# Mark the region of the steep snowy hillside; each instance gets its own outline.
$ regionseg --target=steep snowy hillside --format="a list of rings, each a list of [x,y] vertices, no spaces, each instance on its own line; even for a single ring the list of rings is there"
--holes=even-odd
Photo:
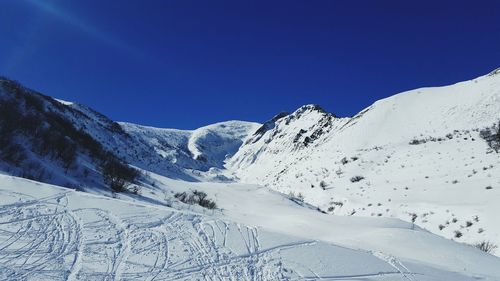
[[[232,121],[215,124],[192,131],[153,128],[124,123],[119,124],[90,108],[80,104],[54,99],[26,88],[14,81],[0,77],[0,172],[83,190],[98,189],[105,193],[107,189],[102,174],[106,163],[112,159],[123,166],[127,164],[173,178],[189,181],[210,180],[229,180],[216,171],[223,167],[225,159],[235,153],[246,137],[254,131],[259,124],[240,121]]]
[[[194,158],[203,162],[209,167],[223,168],[225,161],[236,153],[247,137],[255,132],[260,125],[261,124],[256,123],[237,121],[229,121],[214,124],[197,129],[193,131],[188,143],[188,147]]]
[[[417,229],[413,230],[405,223],[395,220],[344,218],[335,219],[317,212],[309,212],[286,199],[280,202],[282,196],[241,186],[236,194],[248,204],[257,204],[265,210],[275,209],[279,211],[275,218],[286,219],[291,212],[299,220],[314,226],[311,237],[288,222],[279,221],[272,224],[261,219],[257,220],[280,231],[278,232],[226,219],[223,213],[207,216],[155,205],[133,203],[69,190],[12,177],[0,176],[0,278],[4,280],[298,280],[455,280],[500,280],[499,259],[471,247],[460,245]],[[345,240],[344,244],[355,244],[354,250],[315,237],[323,225],[337,233],[329,240]],[[227,194],[219,198],[230,210],[229,218],[236,218],[235,212],[241,214],[241,208],[230,208]],[[217,191],[221,195],[232,188],[222,187]],[[372,250],[377,244],[387,251]],[[244,193],[243,187],[254,191]],[[189,183],[200,187],[204,184]],[[171,185],[175,182],[165,178]],[[213,183],[208,190],[218,185]],[[396,251],[401,256],[390,254]],[[264,199],[258,204],[256,199]],[[432,247],[432,252],[424,250]],[[348,232],[355,235],[345,236]]]
[[[500,225],[496,217],[500,210],[500,158],[497,152],[499,135],[495,135],[500,117],[500,75],[497,71],[479,78],[449,86],[436,88],[424,88],[406,92],[378,101],[352,118],[337,118],[313,106],[305,106],[290,115],[282,115],[268,123],[246,142],[226,166],[244,182],[262,184],[278,191],[301,198],[327,212],[342,215],[395,217],[415,222],[420,226],[445,237],[472,244],[488,241],[500,246]]]
[[[10,174],[71,187],[89,186],[96,187],[103,187],[103,181],[100,175],[103,168],[112,166],[126,172],[128,168],[111,147],[118,144],[123,146],[131,144],[128,137],[118,124],[94,112],[90,116],[88,111],[83,111],[76,109],[77,105],[59,101],[25,88],[16,82],[0,77],[0,171]]]
[[[168,165],[186,169],[195,170],[198,172],[190,174],[194,177],[206,180],[210,180],[211,175],[216,175],[216,173],[207,173],[212,168],[223,168],[226,159],[234,154],[242,144],[244,140],[258,128],[260,124],[250,122],[238,121],[227,121],[199,128],[191,131],[187,130],[165,129],[156,128],[127,123],[120,123],[121,127],[134,139],[136,143],[143,143],[153,148],[152,154],[161,156],[161,162],[156,164],[162,166]],[[152,170],[164,174],[154,168],[153,162],[147,166]],[[151,159],[156,157],[144,155],[143,159]]]

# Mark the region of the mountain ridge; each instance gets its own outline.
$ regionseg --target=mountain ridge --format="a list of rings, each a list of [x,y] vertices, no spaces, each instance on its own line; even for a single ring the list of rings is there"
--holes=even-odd
[[[140,280],[146,277],[189,280],[195,277],[221,279],[313,279],[420,280],[498,280],[500,276],[495,248],[500,242],[500,226],[497,221],[500,196],[500,127],[497,114],[500,110],[500,76],[495,74],[445,87],[417,89],[376,102],[352,117],[338,117],[315,105],[305,105],[290,113],[281,113],[263,124],[240,121],[219,122],[193,130],[164,129],[113,121],[85,105],[49,98],[10,80],[0,79],[0,209],[2,215],[0,226],[0,248],[0,276],[5,279],[19,278],[48,279],[122,279]],[[41,182],[70,187],[65,189]]]
[[[301,197],[308,203],[318,207],[325,212],[342,215],[381,216],[397,217],[406,221],[414,220],[421,226],[434,233],[459,241],[474,243],[483,240],[500,241],[500,229],[491,215],[499,211],[494,202],[500,198],[497,190],[500,186],[499,178],[494,176],[499,174],[499,157],[494,146],[485,140],[483,132],[497,130],[500,117],[500,76],[485,75],[475,79],[442,87],[429,87],[408,91],[377,101],[351,118],[333,118],[330,131],[319,136],[310,146],[304,145],[297,146],[297,142],[311,136],[313,131],[322,129],[319,125],[320,115],[313,112],[306,118],[300,118],[287,123],[287,117],[276,120],[258,141],[244,144],[228,163],[228,167],[242,182],[259,183],[283,193]]]
[[[292,113],[281,113],[262,124],[242,121],[221,122],[192,130],[164,129],[114,121],[88,107],[71,102],[59,101],[44,96],[44,102],[54,107],[59,115],[90,135],[107,150],[134,167],[170,178],[193,182],[238,182],[261,185],[299,199],[329,214],[352,216],[382,216],[412,221],[432,232],[444,237],[471,244],[490,240],[500,245],[500,228],[491,215],[499,211],[494,203],[499,197],[500,183],[495,175],[499,173],[500,163],[494,148],[496,125],[500,119],[500,79],[496,71],[477,78],[447,86],[421,88],[404,92],[378,101],[351,117],[338,117],[313,104],[301,106]],[[95,186],[101,187],[97,193],[109,193],[100,177],[101,171],[98,166],[89,164],[89,155],[79,158],[74,171],[58,167],[62,180],[44,179],[49,183],[63,185],[70,181],[68,186],[85,190]],[[90,168],[91,181],[87,182],[81,176]],[[58,161],[48,163],[47,170],[61,165]],[[4,164],[1,169],[7,174],[12,169]],[[141,178],[141,184],[151,183],[147,176]],[[489,140],[485,139],[484,130],[491,131]]]

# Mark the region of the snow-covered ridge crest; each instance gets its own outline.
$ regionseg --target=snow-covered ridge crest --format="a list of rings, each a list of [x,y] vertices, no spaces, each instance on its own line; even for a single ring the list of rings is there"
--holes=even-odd
[[[500,74],[500,67],[496,69],[489,73],[487,76],[492,76]]]
[[[59,102],[64,105],[68,105],[69,106],[73,104],[73,102],[71,102],[60,99],[55,98],[55,100]]]
[[[269,164],[283,156],[288,155],[297,155],[309,148],[313,149],[325,141],[332,131],[338,129],[347,122],[350,118],[339,118],[332,114],[327,112],[317,105],[310,104],[302,106],[290,114],[284,113],[278,115],[263,124],[246,142],[227,164],[228,169],[238,171],[260,160],[265,161],[269,160]],[[266,154],[273,155],[268,159],[261,156]],[[244,178],[248,176],[243,173],[237,175]]]
[[[310,124],[320,128],[318,132],[310,134],[310,138],[314,139],[318,137],[318,135],[323,133],[321,128],[327,128],[336,116],[327,112],[318,105],[312,104],[302,106],[290,114],[285,112],[280,113],[268,121],[267,121],[247,140],[247,144],[254,143],[256,142],[269,131],[273,130],[277,126],[287,126],[293,123],[299,123],[299,119],[305,124]],[[304,144],[307,145],[310,140],[306,140]],[[273,136],[277,134],[276,130],[273,131]],[[264,141],[268,143],[272,140],[269,139]],[[296,143],[299,139],[300,135],[295,141]],[[301,135],[305,132],[302,132]]]

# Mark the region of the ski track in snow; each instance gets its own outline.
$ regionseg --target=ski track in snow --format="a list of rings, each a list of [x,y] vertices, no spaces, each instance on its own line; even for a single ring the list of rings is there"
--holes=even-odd
[[[402,272],[401,266],[394,266],[397,271],[347,276],[321,276],[309,268],[310,276],[303,276],[284,267],[281,252],[290,249],[315,245],[315,241],[301,241],[264,248],[261,244],[258,229],[241,225],[208,218],[189,213],[171,212],[155,212],[148,208],[132,208],[118,215],[104,209],[94,207],[73,209],[68,206],[67,191],[37,200],[25,194],[0,190],[1,196],[7,198],[13,198],[13,203],[0,205],[0,279],[5,280],[195,280],[274,280],[281,279],[296,280],[311,279],[332,280],[341,279],[345,280],[372,277],[374,278],[399,274],[407,277],[412,276]]]

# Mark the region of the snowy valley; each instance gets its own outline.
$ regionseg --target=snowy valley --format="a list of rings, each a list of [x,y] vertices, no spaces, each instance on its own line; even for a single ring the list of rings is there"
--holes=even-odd
[[[45,96],[6,78],[0,78],[0,242],[0,279],[5,280],[441,280],[500,280],[500,251],[495,251],[500,242],[500,225],[496,216],[500,211],[500,70],[478,78],[444,87],[415,89],[380,100],[352,117],[338,117],[314,105],[305,105],[291,113],[281,113],[263,124],[241,121],[220,122],[194,130],[164,129],[114,121],[86,106]]]

